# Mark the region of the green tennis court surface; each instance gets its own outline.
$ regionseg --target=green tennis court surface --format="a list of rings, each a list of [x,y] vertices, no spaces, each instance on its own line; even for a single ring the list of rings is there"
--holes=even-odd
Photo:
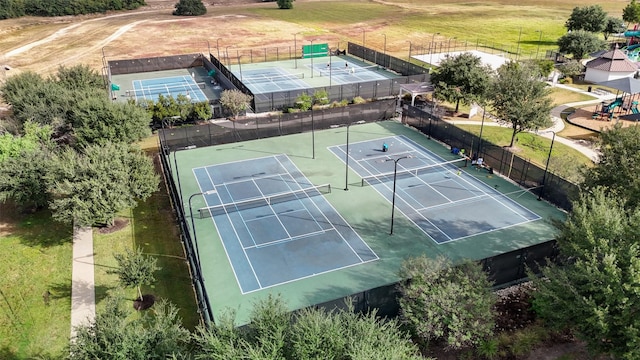
[[[424,254],[431,257],[442,255],[455,261],[465,258],[478,260],[552,240],[556,231],[549,220],[564,218],[562,212],[496,175],[448,161],[460,159],[446,148],[398,122],[389,121],[333,129],[301,134],[177,151],[172,154],[171,167],[177,166],[182,199],[189,223],[195,230],[204,283],[215,318],[231,308],[236,312],[238,324],[246,323],[254,302],[271,294],[281,294],[291,310],[331,301],[398,282],[398,268],[406,257]],[[414,156],[399,161],[398,187],[393,235],[389,235],[391,214],[390,190],[393,161],[379,161],[410,153]],[[347,169],[344,156],[348,128],[351,158]],[[439,228],[439,232],[420,223],[417,213]],[[390,145],[387,153],[378,151],[385,140]],[[433,162],[444,168],[434,172],[428,168]],[[315,160],[312,146],[315,137]]]
[[[396,186],[396,208],[434,241],[439,244],[523,224],[527,222],[539,220],[539,216],[516,202],[506,195],[484,183],[461,168],[468,165],[466,159],[447,160],[421,146],[416,142],[404,136],[394,136],[350,144],[349,154],[351,167],[362,179],[362,186],[371,185],[388,201],[392,203],[394,178]],[[329,149],[340,159],[344,159],[346,155],[346,146],[336,146]],[[523,195],[524,189],[507,195]],[[382,152],[382,144],[388,144],[388,151]],[[398,169],[394,169],[396,161]]]

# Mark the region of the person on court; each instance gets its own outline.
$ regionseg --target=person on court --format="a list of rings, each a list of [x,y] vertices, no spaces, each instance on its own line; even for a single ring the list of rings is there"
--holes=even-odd
[[[383,143],[382,147],[382,151],[385,152],[389,151],[388,150],[388,146],[387,143]]]

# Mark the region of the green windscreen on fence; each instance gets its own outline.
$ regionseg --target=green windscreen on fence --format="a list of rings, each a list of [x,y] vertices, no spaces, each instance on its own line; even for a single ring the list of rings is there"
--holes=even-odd
[[[328,43],[321,44],[303,45],[302,52],[303,58],[321,57],[328,56],[329,50]]]

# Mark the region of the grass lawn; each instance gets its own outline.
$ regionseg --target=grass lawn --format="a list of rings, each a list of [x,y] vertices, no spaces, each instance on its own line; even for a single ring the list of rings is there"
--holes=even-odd
[[[597,100],[596,98],[576,92],[560,88],[554,87],[551,90],[550,97],[554,106],[576,102],[588,101],[593,100]]]
[[[554,142],[549,167],[550,171],[568,180],[577,181],[581,179],[579,174],[581,170],[588,166],[592,165],[591,160],[576,150],[558,142]],[[551,140],[531,133],[519,133],[516,137],[515,147],[517,148],[517,155],[543,167],[546,165],[547,158],[551,144]],[[511,138],[511,129],[501,127],[485,126],[483,130],[483,140],[487,141],[500,146],[508,146]],[[480,126],[476,125],[455,125],[478,136],[480,131]]]
[[[72,234],[71,227],[52,222],[49,211],[42,211],[27,215],[19,214],[10,205],[0,205],[0,251],[4,260],[0,262],[0,330],[0,359],[30,359],[38,357],[56,356],[62,354],[69,340],[70,333]],[[48,306],[45,302],[43,295],[48,290],[50,293]]]

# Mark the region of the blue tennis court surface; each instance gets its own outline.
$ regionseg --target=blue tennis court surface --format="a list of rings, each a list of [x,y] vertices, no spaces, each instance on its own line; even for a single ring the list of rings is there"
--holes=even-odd
[[[193,216],[210,217],[218,232],[240,288],[243,294],[376,260],[377,256],[325,198],[330,191],[330,186],[318,186],[311,184],[286,154],[196,168],[193,172],[205,199],[206,207],[197,210]],[[207,254],[200,254],[201,261],[207,262]]]
[[[374,140],[349,144],[349,167],[362,178],[362,186],[372,186],[383,196],[391,202],[393,193],[394,164],[397,159],[396,208],[438,244],[449,242],[522,224],[541,219],[538,215],[509,198],[522,195],[525,190],[510,194],[504,194],[476,178],[474,169],[462,169],[465,160],[446,161],[403,135]],[[340,159],[345,159],[346,145],[341,145],[328,148]],[[388,152],[382,152],[382,143],[389,144]]]
[[[294,90],[299,89],[305,89],[309,87],[307,83],[303,81],[305,74],[301,72],[297,73],[290,73],[280,68],[272,68],[266,69],[246,70],[237,75],[246,86],[255,94],[270,93],[270,92]]]
[[[150,100],[157,101],[160,94],[166,97],[171,96],[176,99],[178,95],[183,95],[195,102],[209,101],[201,89],[201,85],[195,82],[191,76],[177,76],[173,77],[167,77],[142,80],[136,80],[132,81],[133,89],[128,95],[138,100]]]
[[[388,79],[388,76],[382,75],[383,68],[377,65],[367,66],[361,66],[355,63],[339,58],[332,58],[333,59],[322,62],[323,58],[320,58],[313,66],[316,76],[330,77],[332,84],[346,84],[371,81]]]

